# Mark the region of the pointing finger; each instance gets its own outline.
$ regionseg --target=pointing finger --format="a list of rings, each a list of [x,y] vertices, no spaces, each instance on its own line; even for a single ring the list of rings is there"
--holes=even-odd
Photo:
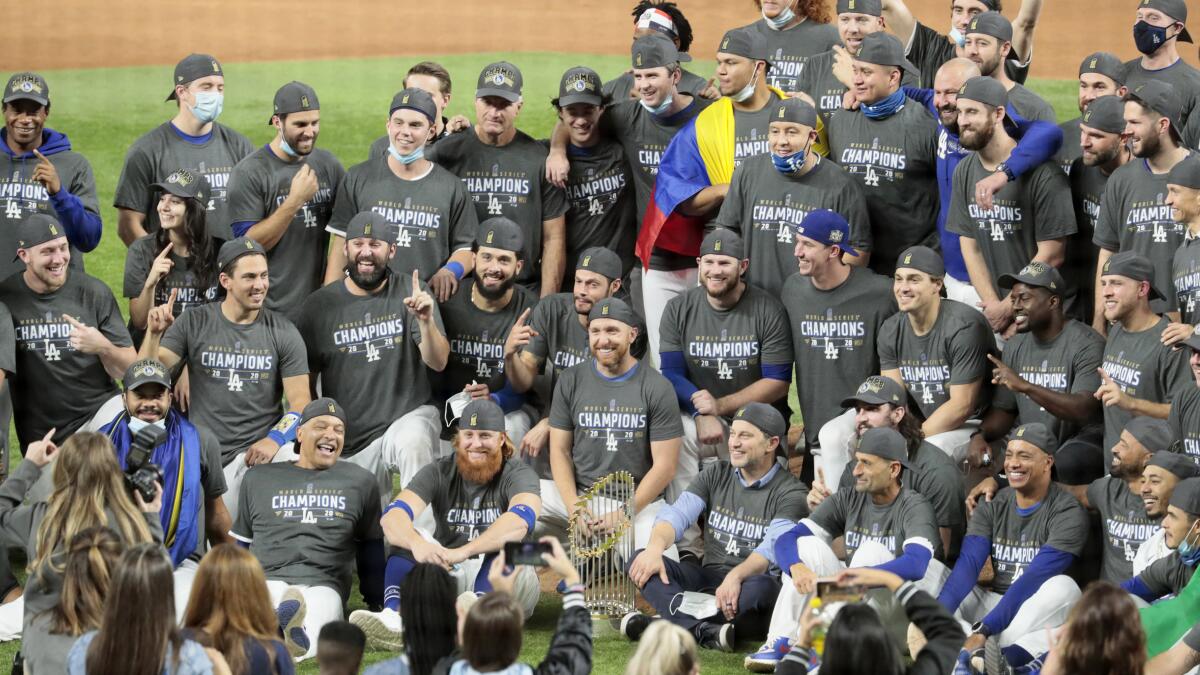
[[[160,254],[156,256],[156,260],[161,260],[166,258],[170,253],[173,247],[173,242],[168,242],[168,243]]]
[[[1107,373],[1103,367],[1097,368],[1097,370],[1100,375],[1104,384],[1112,384],[1113,382],[1111,378]]]
[[[51,428],[45,435],[43,439],[42,438],[43,442],[49,443],[53,436],[56,431],[56,428]]]
[[[85,328],[86,326],[68,314],[64,313],[62,316],[72,327],[77,328]]]
[[[526,321],[529,316],[531,312],[532,308],[526,308],[519,317],[516,323],[517,326],[524,326]]]
[[[42,154],[39,150],[35,149],[34,148],[33,152],[36,157],[42,162],[49,163],[48,158]]]

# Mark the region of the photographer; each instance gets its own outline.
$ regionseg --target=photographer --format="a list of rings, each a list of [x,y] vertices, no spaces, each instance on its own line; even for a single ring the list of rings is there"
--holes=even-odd
[[[111,444],[104,435],[93,432],[80,432],[69,437],[60,449],[51,439],[55,432],[51,428],[42,440],[30,444],[16,470],[0,487],[0,542],[7,547],[25,547],[31,571],[23,598],[0,607],[0,623],[7,624],[8,614],[24,612],[23,624],[27,629],[33,617],[58,605],[65,574],[67,545],[75,535],[91,527],[105,526],[113,530],[127,546],[150,542],[162,543],[163,535],[159,520],[162,492],[160,485],[149,503],[136,493],[131,498]],[[48,502],[22,503],[29,488],[38,481],[43,468],[52,461],[56,462],[52,475],[53,489]]]
[[[198,428],[172,407],[173,399],[169,373],[161,363],[152,359],[143,359],[131,364],[124,376],[123,411],[100,430],[112,441],[119,462],[129,478],[140,474],[150,479],[157,471],[157,478],[162,484],[164,504],[160,516],[166,546],[175,567],[175,606],[180,620],[206,543],[234,542],[228,534],[232,521],[221,496],[227,491],[220,461],[220,447],[215,437],[206,430]],[[151,448],[138,448],[139,432],[148,427],[156,428],[158,442]]]

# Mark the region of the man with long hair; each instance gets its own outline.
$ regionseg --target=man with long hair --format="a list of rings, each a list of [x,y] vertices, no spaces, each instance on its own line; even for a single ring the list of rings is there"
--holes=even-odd
[[[505,417],[500,407],[488,399],[474,400],[465,407],[453,442],[454,454],[440,459],[420,470],[385,511],[382,523],[389,544],[397,548],[387,561],[383,612],[355,610],[349,620],[363,629],[372,647],[396,650],[401,644],[403,628],[400,618],[401,584],[417,563],[434,563],[452,570],[460,592],[486,593],[493,590],[487,578],[491,563],[506,542],[519,541],[531,532],[541,509],[538,475],[526,464],[513,457],[515,447],[505,431]],[[518,598],[526,617],[531,615],[539,596],[538,583],[530,566],[519,566]],[[415,525],[428,508],[437,524],[433,534]]]

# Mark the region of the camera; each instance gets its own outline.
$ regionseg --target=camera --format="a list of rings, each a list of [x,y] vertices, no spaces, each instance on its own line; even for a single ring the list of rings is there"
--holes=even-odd
[[[546,567],[548,564],[542,556],[544,554],[552,554],[552,547],[548,544],[535,541],[517,541],[515,542],[506,542],[504,547],[505,561],[508,566],[525,565]]]
[[[152,450],[165,440],[166,431],[159,427],[151,425],[145,427],[134,434],[129,452],[126,459],[125,482],[131,494],[138,493],[146,503],[153,501],[156,493],[156,485],[165,482],[161,468],[149,461]]]

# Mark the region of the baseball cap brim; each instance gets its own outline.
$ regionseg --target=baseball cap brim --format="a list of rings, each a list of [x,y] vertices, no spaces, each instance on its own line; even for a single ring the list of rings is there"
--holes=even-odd
[[[480,88],[476,90],[475,98],[482,98],[492,96],[500,97],[511,102],[516,102],[520,100],[521,96],[515,92],[510,90],[494,88]]]
[[[44,106],[49,105],[49,101],[48,97],[41,95],[19,91],[4,97],[2,103],[8,103],[19,100],[31,100]]]
[[[194,198],[194,194],[190,194],[179,185],[165,182],[160,182],[158,183],[153,183],[150,187],[172,194],[172,195],[184,198]]]
[[[865,392],[860,394],[856,394],[846,398],[841,401],[841,408],[849,408],[853,406],[857,403],[864,403],[870,405],[881,405],[891,403],[889,399],[880,395],[869,392]]]
[[[577,93],[575,94],[569,94],[558,98],[553,101],[555,106],[562,107],[578,103],[596,105],[598,106],[603,104],[603,99],[600,95],[584,93]]]
[[[1185,26],[1180,34],[1176,38],[1178,42],[1182,42],[1193,43],[1193,40],[1187,28]]]
[[[1180,349],[1187,347],[1196,351],[1200,351],[1200,332],[1197,332],[1187,339],[1180,342],[1173,346],[1176,349]]]
[[[1042,281],[1031,277],[1019,274],[1006,273],[1000,276],[997,280],[997,284],[1001,289],[1008,290],[1012,289],[1017,283],[1021,283],[1031,286],[1050,290],[1057,295],[1063,295],[1061,289],[1055,289]]]

